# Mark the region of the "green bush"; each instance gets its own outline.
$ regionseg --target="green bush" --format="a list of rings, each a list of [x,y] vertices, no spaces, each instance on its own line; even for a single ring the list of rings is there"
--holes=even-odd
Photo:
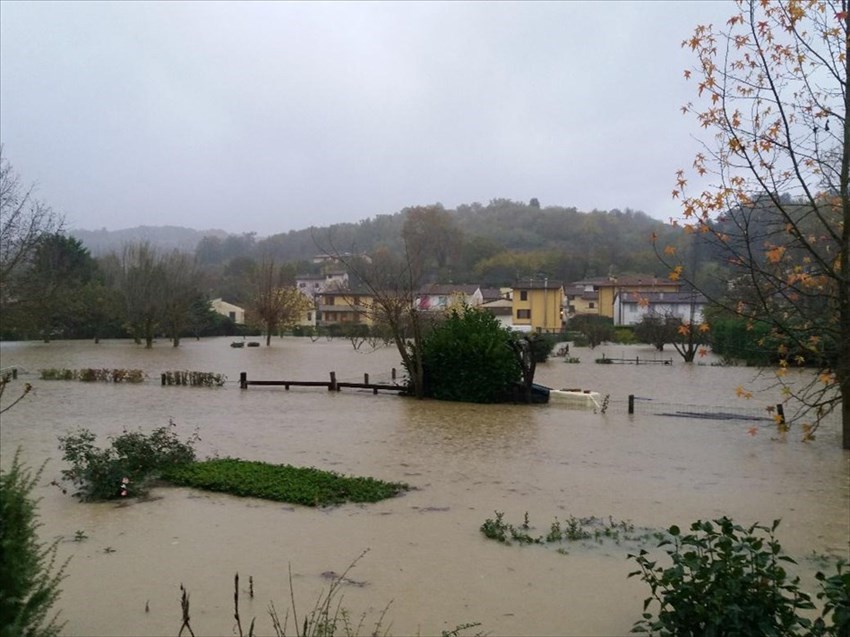
[[[689,534],[684,534],[674,525],[668,530],[670,537],[658,543],[672,560],[672,565],[663,568],[644,550],[628,556],[641,568],[628,576],[638,576],[650,586],[651,596],[645,600],[642,619],[635,624],[634,631],[665,635],[766,635],[825,634],[847,634],[847,582],[841,580],[841,571],[836,579],[831,578],[825,615],[831,612],[834,629],[827,627],[824,620],[813,621],[798,612],[815,608],[811,598],[799,588],[799,577],[791,578],[783,565],[795,561],[784,554],[774,535],[779,519],[770,528],[757,524],[744,528],[723,517],[714,521],[697,521],[691,525]],[[648,611],[651,604],[656,604],[656,616]]]
[[[425,371],[425,394],[436,399],[481,403],[488,403],[500,401],[521,378],[522,373],[519,360],[514,350],[512,334],[490,313],[466,307],[463,311],[454,310],[422,340],[422,358]]]
[[[162,473],[162,478],[175,484],[248,497],[254,497],[309,506],[332,505],[348,502],[374,502],[395,496],[409,488],[405,483],[390,483],[367,477],[346,477],[335,473],[314,468],[302,468],[229,458],[172,466]]]
[[[588,346],[592,349],[604,342],[609,342],[613,340],[614,336],[614,328],[612,319],[604,316],[588,315],[581,315],[573,318],[570,322],[571,331],[577,331],[581,333],[584,338],[581,346]],[[578,339],[574,342],[579,345]]]
[[[824,635],[846,636],[850,634],[850,571],[847,562],[841,561],[837,564],[837,572],[831,576],[827,576],[822,572],[816,573],[816,579],[821,583],[821,591],[817,593],[817,598],[825,601],[821,617],[815,621],[813,634]]]
[[[58,612],[49,618],[51,611],[61,592],[59,586],[64,577],[65,563],[56,569],[56,556],[57,542],[47,545],[39,543],[37,536],[38,527],[36,507],[37,501],[32,498],[31,494],[41,475],[43,467],[34,474],[20,463],[18,451],[8,472],[0,470],[0,637],[52,637],[59,634],[63,626],[58,620]]]
[[[308,337],[317,335],[317,330],[315,326],[307,325],[295,325],[292,329],[292,335],[298,337]]]
[[[147,434],[140,431],[130,432],[126,431],[112,439],[112,446],[103,450],[95,446],[96,435],[84,428],[59,437],[60,448],[63,452],[63,460],[70,463],[71,467],[62,471],[62,476],[80,489],[75,495],[86,501],[114,499],[128,495],[136,496],[145,494],[150,483],[167,467],[193,462],[195,458],[194,444],[198,439],[196,434],[183,443],[176,435],[176,427],[172,421],[167,427],[160,427]]]
[[[619,344],[630,345],[638,342],[633,329],[626,327],[614,329],[613,342]]]
[[[561,334],[543,334],[531,333],[526,336],[533,358],[536,363],[541,363],[546,361],[554,348],[562,339]]]

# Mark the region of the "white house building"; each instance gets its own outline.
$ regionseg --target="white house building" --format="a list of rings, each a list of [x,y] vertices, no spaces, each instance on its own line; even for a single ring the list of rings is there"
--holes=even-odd
[[[210,302],[212,309],[219,314],[229,317],[235,324],[245,324],[245,310],[240,307],[224,301],[220,298],[216,298]]]
[[[707,304],[707,299],[701,294],[695,291],[677,292],[627,292],[621,291],[614,296],[614,326],[630,326],[641,322],[642,318],[647,315],[653,315],[663,317],[676,317],[686,323],[693,322],[697,324],[704,322],[703,311]]]

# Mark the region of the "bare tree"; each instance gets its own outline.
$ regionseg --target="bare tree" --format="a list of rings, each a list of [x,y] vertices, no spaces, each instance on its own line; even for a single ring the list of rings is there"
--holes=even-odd
[[[120,263],[120,269],[117,279],[118,287],[123,296],[127,323],[137,343],[144,339],[146,349],[152,348],[154,336],[162,315],[163,298],[162,294],[164,277],[163,268],[153,247],[146,242],[125,246]]]
[[[293,286],[289,285],[283,269],[277,266],[273,259],[265,259],[257,267],[255,277],[255,292],[250,305],[250,312],[263,327],[266,334],[266,346],[270,346],[271,336],[280,330],[294,325],[302,314],[313,307],[311,301]]]
[[[41,237],[61,231],[65,220],[49,206],[35,197],[35,185],[25,186],[11,164],[3,155],[3,148],[0,144],[0,288],[5,288],[8,277],[29,258],[36,248]]]
[[[192,304],[196,300],[199,289],[200,274],[197,268],[195,259],[187,254],[175,250],[161,258],[162,278],[161,300],[162,306],[162,320],[174,347],[178,347],[180,342],[180,335],[189,323]]]
[[[810,439],[825,415],[838,408],[842,409],[842,447],[850,450],[850,121],[846,118],[850,97],[850,13],[847,0],[759,2],[755,0],[739,0],[735,14],[721,27],[700,25],[683,45],[693,51],[697,63],[684,74],[697,80],[698,103],[687,104],[683,110],[695,116],[701,128],[711,135],[693,161],[693,173],[705,186],[692,193],[685,170],[679,172],[673,195],[682,201],[683,227],[710,241],[718,259],[728,266],[728,292],[720,297],[702,289],[710,299],[751,326],[764,327],[778,346],[780,365],[777,380],[787,398],[795,398],[800,408],[790,420],[801,420],[804,439]],[[670,247],[657,252],[670,267],[672,277],[695,283],[695,276]],[[817,371],[801,384],[803,376],[787,374],[794,365],[813,366]]]
[[[361,310],[368,314],[374,324],[385,330],[396,347],[408,374],[411,391],[418,399],[425,396],[425,376],[422,357],[422,342],[425,325],[423,315],[418,309],[416,299],[421,281],[425,245],[412,251],[404,238],[404,257],[398,257],[386,248],[377,249],[368,259],[357,255],[357,250],[343,251],[336,246],[330,236],[327,240],[327,246],[321,246],[318,240],[313,238],[324,252],[331,255],[347,268],[352,285],[362,286],[369,294],[371,302]]]

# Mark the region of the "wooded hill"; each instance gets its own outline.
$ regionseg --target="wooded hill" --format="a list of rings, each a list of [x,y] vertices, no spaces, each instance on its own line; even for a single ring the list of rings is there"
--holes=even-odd
[[[472,282],[484,285],[508,285],[518,277],[542,275],[568,282],[588,277],[635,272],[666,276],[652,248],[650,237],[655,233],[662,244],[671,243],[679,234],[674,228],[641,212],[629,210],[580,212],[576,209],[557,206],[540,207],[534,199],[528,204],[505,199],[495,199],[486,205],[475,203],[447,210],[438,204],[424,208],[405,209],[395,214],[381,215],[355,223],[342,223],[324,227],[315,227],[259,238],[253,233],[223,236],[220,231],[202,232],[170,227],[160,235],[148,231],[142,238],[160,249],[186,248],[185,241],[195,232],[195,253],[202,266],[224,266],[236,258],[260,259],[270,257],[279,263],[294,263],[301,272],[313,270],[312,257],[319,253],[370,253],[382,247],[399,254],[403,249],[403,233],[411,210],[436,212],[425,232],[434,233],[434,249],[443,252],[433,265],[431,279],[460,283]],[[84,232],[71,232],[95,254],[104,254],[107,236],[116,235],[113,250],[120,251],[129,231],[114,234],[101,231],[95,235],[99,242],[92,246],[95,234]],[[182,246],[173,245],[179,231],[184,242]]]

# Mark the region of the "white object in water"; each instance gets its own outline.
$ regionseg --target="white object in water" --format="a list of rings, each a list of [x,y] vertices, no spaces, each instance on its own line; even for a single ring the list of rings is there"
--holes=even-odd
[[[575,389],[551,389],[549,393],[550,402],[576,408],[597,409],[601,409],[601,402],[602,398],[600,393],[587,390]]]

